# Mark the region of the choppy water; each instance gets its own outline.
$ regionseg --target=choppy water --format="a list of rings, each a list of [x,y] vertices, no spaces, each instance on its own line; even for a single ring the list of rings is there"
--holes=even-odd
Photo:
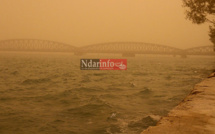
[[[80,58],[123,58],[118,55],[89,55],[81,57],[73,56],[73,54],[63,53],[38,53],[0,52],[0,134],[7,134],[11,133],[22,134],[36,133],[41,134],[116,134],[120,133],[125,134],[137,134],[150,125],[155,125],[157,121],[160,117],[165,115],[185,97],[196,83],[200,82],[204,78],[214,69],[214,57],[191,57],[184,59],[179,57],[143,55],[132,58],[127,58],[128,62],[128,70],[124,71],[113,70],[111,71],[105,70],[101,71],[95,70],[80,70]]]

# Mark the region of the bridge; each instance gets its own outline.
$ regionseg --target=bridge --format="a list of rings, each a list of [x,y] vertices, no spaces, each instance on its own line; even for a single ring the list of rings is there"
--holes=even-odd
[[[179,55],[183,57],[185,57],[188,55],[206,55],[210,56],[215,54],[213,46],[204,46],[187,49],[180,49],[163,45],[139,42],[117,42],[103,43],[90,45],[82,47],[76,47],[68,44],[52,41],[45,40],[29,39],[15,39],[11,40],[6,40],[0,41],[0,51],[28,51],[49,52],[70,52],[75,54],[76,55],[83,55],[89,53],[111,53],[122,54],[122,56],[126,56],[131,57],[136,55],[134,54],[151,54],[172,55]]]

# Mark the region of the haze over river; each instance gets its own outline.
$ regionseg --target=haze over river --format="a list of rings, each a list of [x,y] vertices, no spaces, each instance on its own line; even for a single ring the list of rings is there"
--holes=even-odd
[[[116,134],[120,133],[125,134],[137,134],[151,125],[155,125],[161,116],[165,116],[172,108],[178,104],[187,96],[194,85],[199,82],[210,74],[214,68],[214,57],[189,56],[185,58],[169,56],[151,55],[138,55],[135,57],[122,57],[119,55],[111,55],[99,54],[80,56],[75,56],[69,53],[15,52],[0,52],[0,134],[30,134],[28,133],[36,134]],[[84,58],[91,59],[109,59],[127,59],[128,70],[80,70],[80,59]]]

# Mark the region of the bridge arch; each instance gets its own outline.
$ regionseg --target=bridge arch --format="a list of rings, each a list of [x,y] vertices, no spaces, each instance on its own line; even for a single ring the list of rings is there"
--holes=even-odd
[[[147,53],[154,54],[173,54],[177,52],[177,53],[183,51],[180,49],[163,45],[153,44],[149,43],[137,42],[110,42],[108,43],[104,43],[94,44],[86,46],[79,48],[83,51],[81,52],[92,53],[100,53],[98,52],[107,53],[127,53],[144,54],[149,54]]]
[[[213,46],[200,46],[198,47],[190,48],[185,50],[188,55],[215,55],[214,48]]]
[[[0,50],[13,51],[47,51],[54,52],[52,51],[61,52],[74,52],[77,48],[68,44],[52,41],[47,40],[31,39],[13,39],[11,40],[4,40],[0,41]]]

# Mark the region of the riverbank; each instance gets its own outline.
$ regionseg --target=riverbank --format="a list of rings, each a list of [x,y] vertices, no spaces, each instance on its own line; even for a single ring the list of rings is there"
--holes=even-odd
[[[189,95],[176,107],[172,110],[170,112],[167,116],[162,118],[157,124],[156,126],[149,127],[149,128],[145,130],[140,134],[215,134],[215,73],[211,75],[206,79],[200,83],[196,85]]]

